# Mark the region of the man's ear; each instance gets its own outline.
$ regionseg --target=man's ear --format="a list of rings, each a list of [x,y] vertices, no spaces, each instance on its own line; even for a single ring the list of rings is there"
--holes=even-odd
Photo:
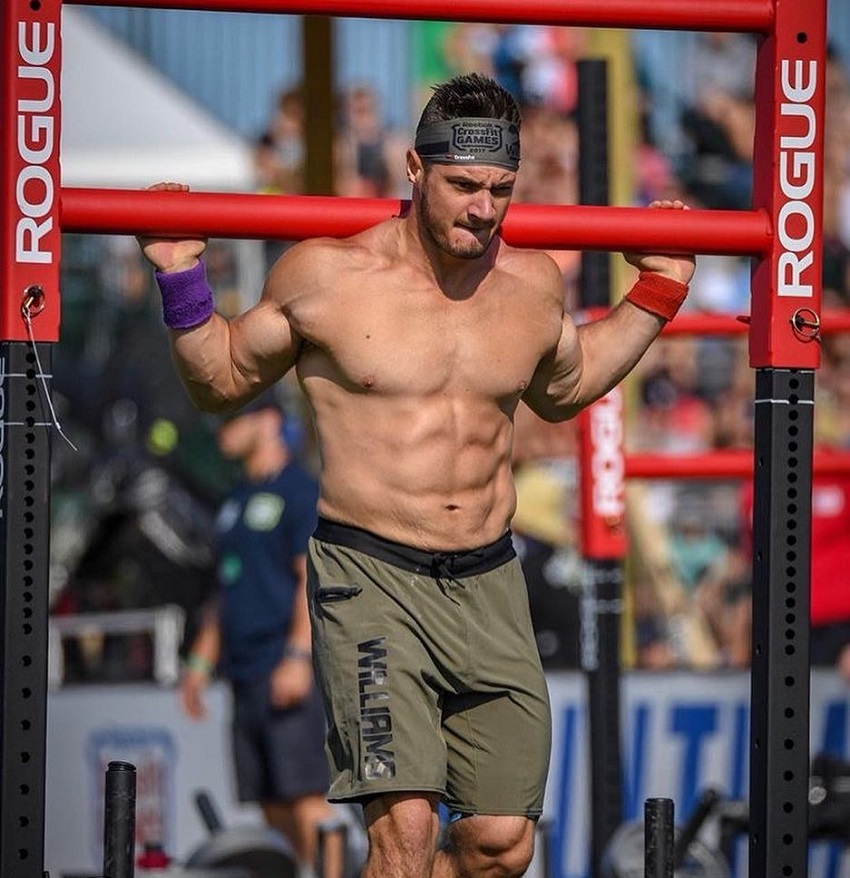
[[[415,184],[420,180],[424,170],[424,166],[421,159],[415,149],[411,148],[407,150],[406,159],[406,176],[410,183]]]

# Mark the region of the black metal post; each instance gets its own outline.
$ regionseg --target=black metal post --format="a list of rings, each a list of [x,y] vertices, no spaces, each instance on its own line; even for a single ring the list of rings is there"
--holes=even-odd
[[[582,606],[582,667],[586,675],[588,691],[588,709],[591,817],[590,822],[590,876],[599,876],[606,846],[622,821],[622,784],[620,726],[620,638],[623,574],[621,559],[586,559],[589,571]],[[604,205],[609,202],[607,100],[607,61],[600,59],[589,59],[578,62],[579,183],[581,204]],[[580,304],[584,307],[610,305],[610,256],[607,252],[587,251],[582,253]]]
[[[218,811],[209,793],[203,789],[195,792],[195,802],[202,820],[211,836],[223,830],[223,824]]]
[[[579,137],[578,167],[579,171],[579,202],[584,205],[606,206],[610,202],[609,179],[607,61],[603,59],[584,59],[577,62],[578,85],[577,122]],[[581,258],[581,283],[580,304],[584,307],[608,307],[611,303],[610,256],[606,251],[582,251]]]
[[[674,816],[674,801],[667,798],[650,798],[645,801],[644,810],[645,855],[644,870],[644,878],[673,878]]]
[[[751,712],[750,823],[749,874],[758,878],[803,878],[807,873],[809,746],[809,594],[811,539],[811,506],[814,394],[814,371],[765,367],[756,371],[755,420],[755,494],[753,516],[753,543]]]
[[[334,126],[334,87],[333,20],[330,16],[304,15],[302,21],[303,75],[301,86],[303,94],[305,118],[304,130],[305,134],[304,185],[305,194],[318,195],[331,195],[334,191],[334,164],[333,160]]]
[[[681,829],[675,840],[673,852],[673,870],[679,869],[684,863],[690,848],[704,824],[720,801],[720,792],[713,788],[709,788],[703,792],[694,809]]]
[[[44,385],[40,379],[33,345],[22,342],[1,342],[0,347],[0,559],[0,624],[2,628],[2,659],[0,663],[0,699],[2,703],[2,730],[0,747],[0,875],[18,878],[44,878],[44,822],[48,622],[50,427]],[[38,344],[38,354],[44,369],[50,371],[50,344]]]
[[[600,873],[606,847],[622,821],[622,772],[620,746],[620,633],[623,575],[622,564],[617,560],[607,561],[587,560],[588,569],[582,601],[581,659],[587,682],[588,714],[589,779],[591,808],[590,835],[591,877],[596,878]]]
[[[136,779],[136,767],[130,763],[121,761],[110,761],[107,768],[105,783],[103,873],[104,878],[134,878]]]

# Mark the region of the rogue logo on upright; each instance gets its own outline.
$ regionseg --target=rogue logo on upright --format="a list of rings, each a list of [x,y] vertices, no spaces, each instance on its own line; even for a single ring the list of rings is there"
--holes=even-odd
[[[777,264],[777,290],[779,296],[812,297],[814,279],[811,275],[814,257],[812,244],[815,236],[815,216],[811,205],[806,201],[814,191],[816,179],[815,152],[811,149],[817,134],[816,119],[812,101],[817,85],[818,62],[809,60],[806,71],[804,61],[782,59],[781,64],[782,99],[778,123],[781,131],[779,161],[779,187],[783,197],[777,220],[777,235],[782,248]],[[797,133],[783,133],[792,127]]]
[[[24,163],[16,178],[15,191],[18,216],[15,238],[16,262],[48,264],[54,262],[54,254],[48,249],[42,249],[43,240],[53,227],[52,215],[57,185],[46,165],[55,151],[55,116],[56,86],[53,71],[47,66],[55,52],[55,25],[47,24],[43,31],[40,22],[18,22],[18,43],[19,56],[18,79],[33,81],[30,98],[17,100],[17,148],[19,156]]]

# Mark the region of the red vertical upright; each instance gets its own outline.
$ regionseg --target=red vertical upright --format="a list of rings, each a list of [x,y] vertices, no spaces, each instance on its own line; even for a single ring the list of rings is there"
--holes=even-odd
[[[776,0],[774,30],[760,41],[756,77],[756,129],[754,149],[754,175],[753,208],[767,210],[774,229],[769,254],[757,264],[752,277],[752,317],[750,337],[750,362],[756,368],[767,366],[817,368],[819,364],[819,345],[811,340],[815,328],[807,324],[819,322],[822,255],[822,173],[826,48],[826,5]]]
[[[36,300],[33,311],[40,311],[32,326],[39,341],[58,341],[60,232],[59,222],[60,182],[60,83],[61,45],[59,0],[4,0],[0,13],[2,20],[0,62],[0,120],[0,240],[0,341],[19,341],[28,338],[20,309],[27,289]]]

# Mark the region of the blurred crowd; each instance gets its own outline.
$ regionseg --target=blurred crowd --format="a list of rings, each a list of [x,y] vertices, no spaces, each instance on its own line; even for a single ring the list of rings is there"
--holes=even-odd
[[[202,598],[208,573],[204,547],[207,522],[233,475],[215,455],[214,425],[190,408],[171,368],[151,286],[132,241],[109,239],[109,258],[100,265],[100,299],[65,297],[87,314],[75,333],[75,313],[62,315],[69,337],[59,347],[55,386],[91,464],[60,447],[55,462],[54,611],[118,608],[168,599],[194,609]],[[749,662],[750,602],[750,502],[747,486],[738,481],[630,481],[627,492],[630,551],[626,566],[626,662],[635,667],[743,667]],[[748,34],[698,34],[682,76],[688,95],[678,108],[675,137],[657,111],[659,75],[649,58],[634,51],[631,74],[637,136],[630,169],[634,206],[676,196],[693,207],[736,210],[750,206],[754,120],[753,90],[756,43]],[[592,39],[584,29],[459,23],[444,26],[438,45],[440,67],[448,74],[475,70],[492,75],[516,95],[524,108],[523,159],[514,200],[535,203],[578,203],[577,61],[593,54]],[[660,338],[627,383],[626,451],[682,455],[752,447],[754,381],[744,336]],[[544,424],[522,407],[518,413],[515,462],[519,500],[514,533],[527,572],[540,653],[548,667],[576,667],[586,571],[578,550],[576,426]],[[405,198],[404,153],[412,134],[385,125],[376,88],[358,83],[341,90],[335,111],[334,190],[338,195]],[[850,308],[850,79],[846,62],[831,46],[828,57],[823,272],[825,308]],[[257,192],[296,194],[304,192],[304,104],[298,87],[282,91],[266,126],[253,143]],[[822,366],[816,374],[816,442],[850,452],[850,336],[824,337]],[[829,541],[816,555],[812,589],[840,586],[847,592],[845,619],[836,608],[823,624],[850,626],[850,581],[832,582],[840,563],[821,574],[816,559],[850,556],[850,487],[838,478],[815,484],[816,538]],[[702,256],[685,309],[691,312],[749,314],[749,263],[746,258]],[[237,312],[242,298],[233,248],[225,242],[211,243],[208,272],[221,310]],[[581,307],[580,253],[552,252],[563,273],[565,307]],[[90,290],[92,279],[74,275],[75,257],[87,245],[69,240],[66,289]],[[269,240],[263,256],[267,268],[288,244]],[[285,406],[302,405],[295,386],[284,386]],[[78,488],[85,482],[96,487],[83,502]]]

